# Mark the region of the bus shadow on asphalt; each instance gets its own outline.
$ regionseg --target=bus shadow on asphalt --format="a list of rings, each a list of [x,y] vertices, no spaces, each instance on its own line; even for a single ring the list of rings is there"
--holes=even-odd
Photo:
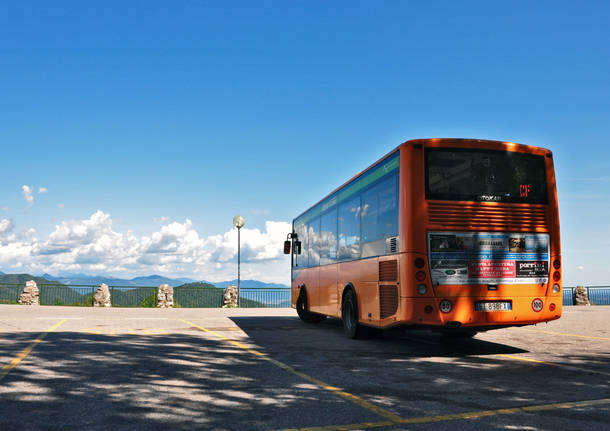
[[[231,319],[257,346],[279,349],[284,346],[293,350],[305,347],[322,351],[346,352],[348,354],[365,351],[368,355],[375,354],[385,357],[394,355],[400,357],[440,357],[457,358],[471,356],[527,353],[528,351],[511,345],[492,342],[475,338],[452,338],[444,337],[440,333],[427,330],[399,329],[374,333],[366,338],[354,340],[346,338],[343,333],[342,321],[329,318],[318,324],[309,324],[292,317],[232,317]]]

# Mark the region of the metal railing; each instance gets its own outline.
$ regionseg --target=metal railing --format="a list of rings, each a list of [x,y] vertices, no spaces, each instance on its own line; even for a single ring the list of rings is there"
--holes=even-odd
[[[99,286],[95,285],[76,285],[38,284],[40,305],[89,306],[94,306],[94,296]],[[174,287],[174,306],[180,308],[219,308],[223,306],[224,298],[224,289],[215,288]],[[239,306],[243,308],[269,308],[290,307],[291,299],[291,289],[240,288]],[[109,286],[112,307],[156,307],[157,301],[158,288],[151,286]],[[17,304],[24,287],[23,284],[0,284],[0,304]]]
[[[223,306],[224,293],[224,289],[214,288],[202,288],[176,287],[174,290],[174,307],[185,308],[219,308]]]
[[[93,306],[93,297],[99,286],[95,285],[74,285],[38,284],[40,305]],[[240,291],[239,306],[243,308],[278,308],[291,306],[291,289],[275,288],[254,288],[242,287]],[[189,308],[218,308],[223,306],[224,289],[215,288],[174,287],[174,301],[175,307]],[[111,297],[112,307],[156,307],[158,287],[148,286],[109,286]],[[25,285],[13,283],[0,283],[0,304],[17,304]],[[610,286],[586,286],[591,305],[610,305]],[[573,293],[574,287],[563,287],[563,306],[573,306]]]
[[[291,307],[291,289],[281,288],[270,289],[248,288],[244,288],[240,288],[239,307],[242,308],[276,308]]]
[[[93,297],[97,289],[97,286],[87,285],[77,285],[71,286],[44,284],[38,285],[39,291],[39,299],[41,305],[53,305],[76,306],[93,306]]]
[[[610,286],[585,286],[588,295],[589,301],[592,305],[610,305]],[[573,299],[573,295],[574,287],[563,287],[563,305],[569,306],[574,305]]]
[[[0,286],[0,304],[17,304],[19,300],[19,296],[23,287],[22,285],[16,284],[2,283]]]
[[[563,301],[562,301],[564,306],[569,306],[573,305],[573,289],[575,288],[569,287],[564,287],[563,290]]]

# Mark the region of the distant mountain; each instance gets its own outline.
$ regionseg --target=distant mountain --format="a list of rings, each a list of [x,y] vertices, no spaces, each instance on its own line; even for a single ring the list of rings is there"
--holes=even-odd
[[[218,287],[213,284],[205,282],[192,282],[190,283],[186,283],[182,285],[175,287],[194,288],[216,288]]]
[[[182,278],[174,279],[157,275],[136,277],[132,279],[125,279],[98,275],[76,274],[63,273],[57,276],[53,276],[49,274],[43,274],[44,278],[68,285],[98,285],[102,283],[114,286],[158,286],[161,284],[167,284],[174,286],[197,281],[189,278]]]
[[[284,284],[272,283],[267,283],[255,280],[240,280],[240,288],[290,288],[290,286]],[[209,282],[220,288],[225,288],[229,285],[237,285],[237,279],[232,280],[220,282]]]
[[[41,277],[33,276],[29,274],[8,274],[2,273],[0,276],[0,283],[13,284],[25,285],[26,281],[34,280],[38,285],[43,284],[60,284],[56,281]]]
[[[170,278],[155,274],[147,276],[141,276],[130,279],[119,278],[99,275],[61,273],[57,276],[53,276],[47,273],[38,278],[45,279],[44,283],[59,283],[67,285],[98,285],[101,283],[105,283],[110,286],[158,286],[162,284],[168,284],[173,287],[184,286],[191,284],[191,287],[212,287],[225,288],[229,285],[237,285],[237,279],[219,282],[212,282],[204,280],[199,281],[189,278]],[[245,288],[289,288],[288,284],[268,283],[256,280],[241,280],[240,287]]]
[[[91,276],[83,274],[65,275],[60,276],[56,277],[45,274],[44,277],[48,278],[60,283],[68,285],[98,285],[102,283],[105,283],[109,285],[128,285],[129,281],[127,280],[117,278],[101,276]]]
[[[134,278],[128,281],[130,285],[155,286],[162,284],[168,284],[174,286],[178,283],[180,284],[196,282],[196,280],[186,278],[174,279],[169,278],[158,275],[150,275],[152,276],[138,277]]]

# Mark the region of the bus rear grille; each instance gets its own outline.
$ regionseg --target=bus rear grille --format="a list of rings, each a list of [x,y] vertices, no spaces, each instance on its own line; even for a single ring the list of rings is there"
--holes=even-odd
[[[383,285],[379,286],[380,308],[380,318],[383,319],[389,317],[393,315],[397,312],[398,304],[398,290],[396,285]]]
[[[534,207],[520,204],[508,204],[496,203],[490,204],[468,203],[440,203],[428,202],[428,220],[432,228],[449,228],[462,229],[475,228],[495,230],[508,230],[525,231],[548,230],[548,223],[544,206],[538,206]]]
[[[379,261],[379,281],[396,281],[398,276],[397,267],[397,260],[387,260],[385,261]]]

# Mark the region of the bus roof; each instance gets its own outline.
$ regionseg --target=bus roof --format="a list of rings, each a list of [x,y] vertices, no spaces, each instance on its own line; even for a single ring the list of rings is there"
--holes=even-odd
[[[532,146],[506,141],[489,140],[470,138],[420,138],[406,141],[399,145],[362,171],[359,172],[343,184],[333,190],[307,209],[293,219],[293,223],[298,219],[314,208],[328,198],[363,175],[380,164],[402,148],[413,145],[431,143],[429,144],[442,143],[454,144],[475,143],[498,145],[513,147],[514,150],[525,152],[538,152],[543,151],[548,154],[552,154],[550,150],[539,147]]]

